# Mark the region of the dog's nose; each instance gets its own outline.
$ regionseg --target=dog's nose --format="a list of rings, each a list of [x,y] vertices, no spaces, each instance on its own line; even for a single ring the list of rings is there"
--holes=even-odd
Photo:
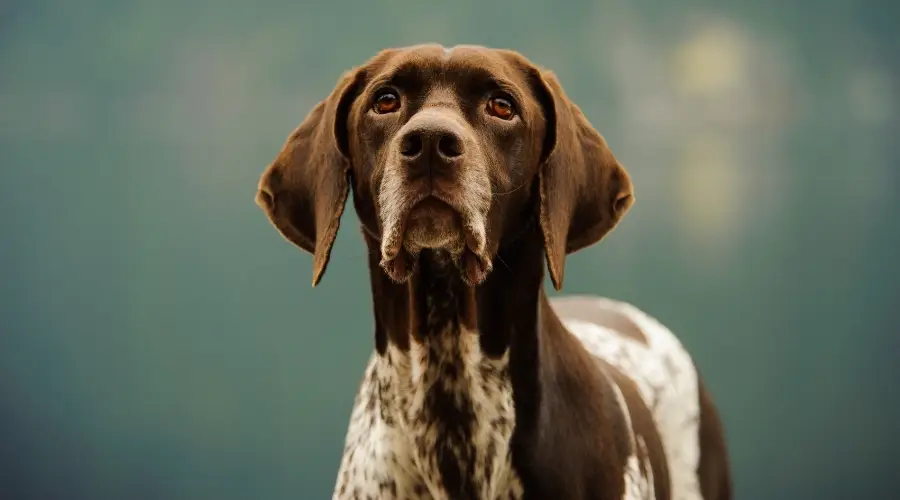
[[[405,133],[402,138],[400,152],[406,159],[411,160],[427,155],[432,155],[433,159],[448,162],[463,155],[462,141],[457,134],[445,127],[419,127]]]
[[[399,152],[403,160],[409,167],[426,169],[448,167],[457,163],[465,153],[464,141],[462,135],[461,125],[451,118],[440,112],[428,110],[419,113],[408,122],[400,136]]]

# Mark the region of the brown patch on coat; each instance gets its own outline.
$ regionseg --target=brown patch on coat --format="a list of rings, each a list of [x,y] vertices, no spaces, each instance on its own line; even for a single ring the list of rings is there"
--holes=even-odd
[[[698,474],[701,492],[705,500],[730,500],[733,496],[733,488],[730,470],[730,461],[725,436],[725,431],[712,397],[699,373],[698,374],[700,418],[699,434],[700,450],[700,459],[698,467]]]

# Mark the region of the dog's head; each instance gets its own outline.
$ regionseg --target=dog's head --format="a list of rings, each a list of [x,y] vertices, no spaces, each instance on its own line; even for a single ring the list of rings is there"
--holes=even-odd
[[[292,134],[260,180],[257,200],[277,229],[290,241],[314,255],[313,285],[323,276],[351,185],[358,214],[367,233],[380,243],[381,267],[398,283],[410,277],[422,248],[448,251],[469,285],[479,284],[489,273],[499,245],[516,232],[524,211],[534,210],[539,218],[551,277],[557,290],[562,286],[566,254],[595,243],[614,227],[633,202],[631,181],[602,138],[577,107],[566,96],[555,76],[514,52],[470,46],[447,49],[435,44],[383,51],[363,65],[344,74],[331,94],[316,106]],[[533,183],[539,183],[539,200],[532,200]]]

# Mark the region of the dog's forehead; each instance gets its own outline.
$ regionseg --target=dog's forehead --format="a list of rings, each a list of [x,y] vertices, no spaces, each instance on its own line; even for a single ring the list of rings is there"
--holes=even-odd
[[[448,47],[437,44],[426,44],[411,46],[397,50],[385,61],[379,72],[382,76],[405,72],[413,72],[428,79],[442,75],[465,77],[489,76],[504,80],[520,83],[523,76],[519,67],[511,60],[507,51],[475,45],[459,45]]]

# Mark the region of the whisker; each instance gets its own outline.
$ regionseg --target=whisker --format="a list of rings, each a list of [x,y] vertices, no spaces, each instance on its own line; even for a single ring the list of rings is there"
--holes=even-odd
[[[511,273],[513,272],[512,270],[498,254],[496,257]]]
[[[508,195],[513,193],[524,187],[527,183],[528,185],[528,180],[526,180],[518,186],[513,189],[509,191],[503,192],[493,192],[492,194],[493,196],[497,196]]]

